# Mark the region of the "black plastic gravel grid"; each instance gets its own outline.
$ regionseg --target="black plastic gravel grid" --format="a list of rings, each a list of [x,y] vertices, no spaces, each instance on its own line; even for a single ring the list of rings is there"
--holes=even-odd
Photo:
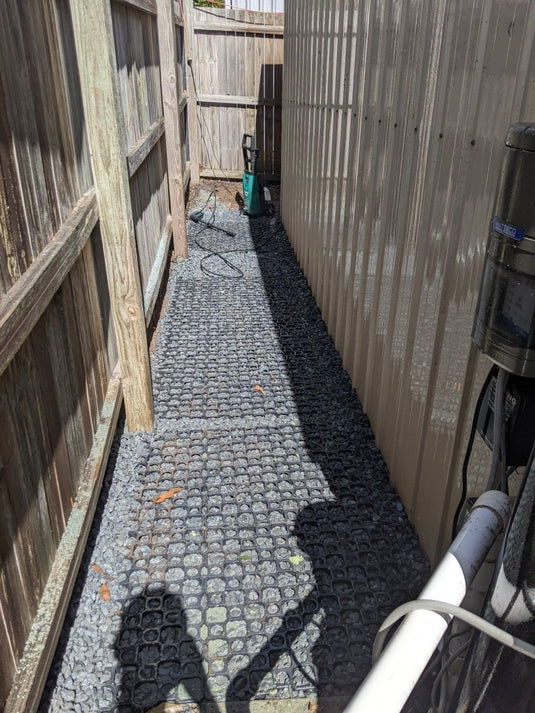
[[[349,697],[369,668],[371,644],[378,625],[393,607],[416,594],[427,573],[427,564],[393,489],[367,420],[326,330],[285,236],[274,221],[240,219],[235,212],[219,210],[218,224],[239,228],[236,240],[201,233],[199,240],[210,240],[213,248],[262,245],[260,254],[232,255],[244,273],[243,279],[208,278],[198,270],[203,252],[192,245],[192,258],[174,270],[169,285],[169,302],[153,361],[157,422],[155,433],[123,436],[117,466],[109,472],[101,512],[79,581],[43,703],[43,711],[143,711],[164,699],[194,704],[204,709],[226,700],[227,710],[247,700],[306,697],[337,700]],[[153,499],[175,487],[181,489],[158,505]],[[111,600],[104,603],[100,588],[106,582]],[[90,566],[96,562],[106,577]]]

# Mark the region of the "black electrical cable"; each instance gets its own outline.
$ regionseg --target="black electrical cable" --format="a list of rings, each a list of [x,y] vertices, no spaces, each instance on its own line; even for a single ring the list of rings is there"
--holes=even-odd
[[[451,654],[449,647],[452,641],[461,637],[466,637],[468,634],[470,641],[473,636],[473,630],[467,626],[459,631],[445,635],[442,639],[439,656],[440,668],[436,674],[435,680],[431,692],[431,700],[440,713],[443,713],[443,700],[445,696],[445,692],[441,680],[454,659],[450,660]],[[436,695],[440,689],[439,702],[436,701]],[[454,625],[452,621],[450,628]]]
[[[497,374],[498,367],[494,364],[487,375],[477,400],[472,421],[470,433],[466,451],[462,467],[462,490],[458,505],[453,519],[452,532],[452,541],[455,537],[457,532],[459,518],[467,498],[468,478],[468,466],[477,428],[477,422],[486,391],[493,377]]]
[[[445,633],[442,639],[440,646],[428,663],[418,680],[418,687],[420,687],[427,678],[437,670],[437,666],[440,664],[439,672],[443,667],[443,663],[445,659],[445,654],[449,654],[449,650],[448,647],[453,640],[468,634],[472,635],[472,631],[470,627],[466,627],[460,631],[456,632]],[[420,713],[420,711],[415,711],[413,704],[410,703],[410,699],[408,699],[408,708],[403,708],[403,713],[410,713],[411,709],[415,713]],[[450,624],[450,630],[452,625]]]
[[[503,390],[502,416],[500,424],[500,479],[501,489],[505,494],[509,495],[507,467],[507,444],[506,433],[507,411],[507,389],[510,376],[510,372],[506,372],[504,377]]]
[[[456,651],[452,653],[442,665],[436,676],[431,692],[431,713],[439,713],[439,702],[437,699],[440,686],[441,687],[443,678],[448,669],[455,660],[468,649],[471,642],[471,638],[462,644]]]
[[[499,488],[507,494],[508,490],[507,477],[506,435],[505,431],[506,427],[506,405],[507,385],[509,378],[509,372],[499,367],[496,383],[494,398],[494,402],[492,452],[492,460],[487,485],[487,490]]]
[[[202,209],[194,212],[199,216],[205,211],[212,196],[214,197],[214,202],[209,219],[205,221],[201,221],[199,217],[190,217],[194,222],[203,226],[194,238],[195,244],[201,249],[209,253],[201,258],[200,265],[201,272],[210,277],[218,277],[228,279],[240,279],[244,277],[243,271],[224,255],[233,254],[245,254],[251,252],[258,254],[268,252],[265,249],[269,242],[280,232],[284,229],[281,223],[263,242],[256,246],[249,248],[245,247],[241,248],[219,249],[216,250],[200,242],[198,238],[204,232],[210,230],[220,230],[233,237],[233,234],[215,225],[215,213],[217,205],[217,196],[215,191],[211,191],[206,200]],[[217,271],[207,266],[207,261],[213,258],[217,258],[223,262],[229,269],[232,273],[228,274]]]
[[[220,277],[230,279],[238,279],[244,276],[244,272],[221,254],[226,251],[215,250],[201,243],[198,239],[199,235],[206,231],[215,229],[215,213],[217,205],[217,196],[215,191],[211,191],[206,200],[203,207],[197,214],[204,213],[212,196],[214,199],[214,204],[211,210],[211,214],[208,220],[200,222],[198,219],[191,219],[203,226],[194,239],[197,246],[209,254],[202,257],[200,263],[201,272],[212,277]],[[206,266],[206,261],[214,256],[219,259],[235,274],[226,274],[214,271]]]

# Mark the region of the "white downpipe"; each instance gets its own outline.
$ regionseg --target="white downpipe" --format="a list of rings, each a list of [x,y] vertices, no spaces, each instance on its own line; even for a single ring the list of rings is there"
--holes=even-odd
[[[409,696],[447,629],[449,618],[430,611],[415,611],[407,616],[372,668],[368,675],[346,708],[344,713],[399,713]],[[507,522],[510,504],[508,496],[499,491],[487,491],[476,502],[467,521],[453,542],[420,594],[418,599],[433,599],[460,606],[468,589],[496,538]]]

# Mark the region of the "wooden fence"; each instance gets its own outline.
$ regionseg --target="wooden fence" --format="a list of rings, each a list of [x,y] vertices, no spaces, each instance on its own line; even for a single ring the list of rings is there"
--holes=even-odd
[[[280,176],[280,154],[284,15],[244,10],[196,7],[192,14],[193,26],[191,88],[195,93],[197,117],[196,125],[190,122],[192,177],[196,178],[193,167],[198,165],[201,177],[240,178],[243,172],[241,145],[243,133],[255,134],[260,152],[258,169],[266,178],[275,179]]]
[[[176,256],[186,256],[183,189],[188,177],[185,142],[187,102],[183,84],[184,24],[171,0],[131,0],[127,2],[64,0],[22,3],[0,0],[3,21],[0,30],[0,427],[0,691],[0,710],[34,712],[54,649],[89,530],[123,396],[129,429],[152,428],[152,400],[146,330],[157,296],[172,239]]]
[[[255,11],[284,13],[284,0],[225,0],[224,6],[235,9],[246,9]]]
[[[452,513],[459,495],[460,467],[476,396],[489,363],[477,355],[470,338],[482,262],[507,127],[514,121],[532,121],[535,116],[535,5],[528,0],[418,1],[383,3],[372,0],[296,0],[286,5],[282,154],[282,211],[284,223],[329,328],[372,423],[395,484],[428,553],[433,557],[443,550],[449,539]],[[470,490],[482,486],[487,454],[485,448],[472,459]]]

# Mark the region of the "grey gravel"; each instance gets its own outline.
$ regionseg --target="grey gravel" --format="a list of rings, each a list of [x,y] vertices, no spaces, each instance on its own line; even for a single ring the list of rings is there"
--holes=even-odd
[[[152,357],[156,423],[153,433],[117,433],[95,522],[40,707],[41,713],[66,711],[135,713],[167,700],[214,711],[214,702],[226,701],[227,711],[243,711],[243,702],[262,699],[329,698],[334,702],[348,699],[368,671],[374,633],[388,612],[417,593],[428,573],[428,564],[393,488],[369,424],[310,293],[278,218],[250,220],[220,205],[215,224],[236,231],[235,239],[190,223],[190,259],[171,270],[165,311]],[[226,253],[241,275],[196,244],[215,250],[248,250]],[[174,487],[181,490],[157,505],[154,498]],[[208,276],[201,271],[201,263],[224,276]],[[101,585],[109,587],[110,601],[102,599]]]

